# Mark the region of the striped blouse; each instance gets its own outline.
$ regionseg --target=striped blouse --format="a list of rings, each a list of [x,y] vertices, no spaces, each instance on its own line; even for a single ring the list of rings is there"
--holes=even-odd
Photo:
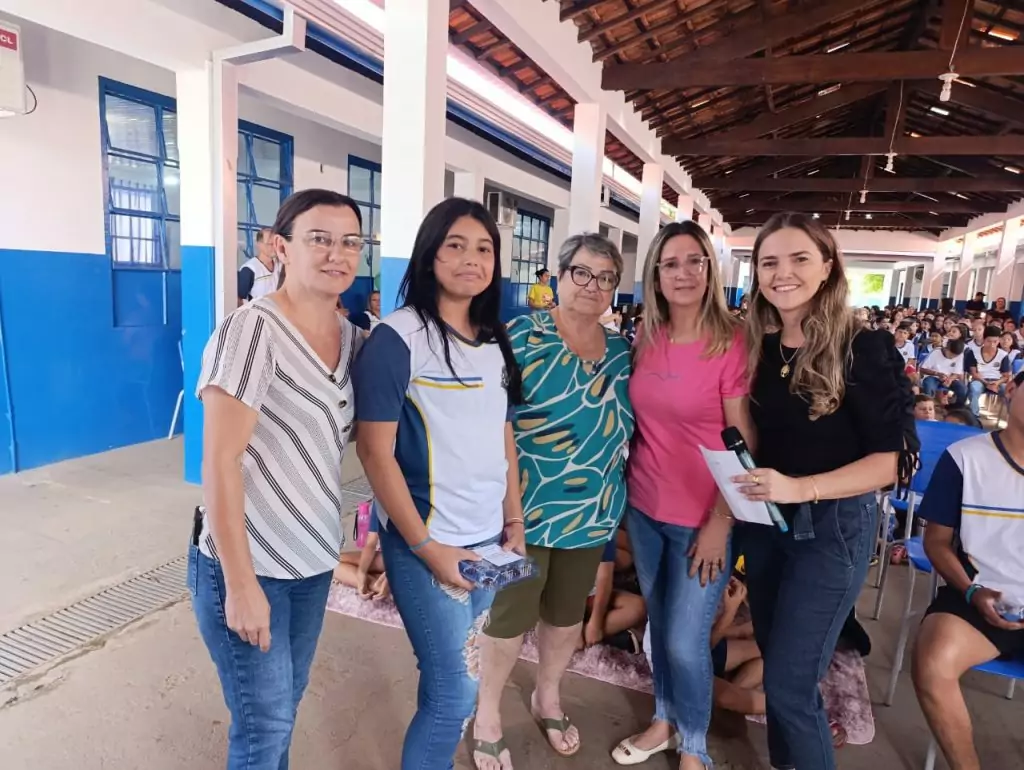
[[[206,387],[216,386],[259,413],[257,423],[242,459],[245,521],[255,573],[264,577],[296,579],[317,575],[335,569],[342,544],[342,459],[355,417],[350,365],[363,336],[346,320],[341,318],[342,348],[338,366],[332,373],[270,298],[260,298],[228,315],[208,342],[196,391],[199,398]],[[218,558],[208,521],[204,521],[199,547],[201,552],[214,559]]]

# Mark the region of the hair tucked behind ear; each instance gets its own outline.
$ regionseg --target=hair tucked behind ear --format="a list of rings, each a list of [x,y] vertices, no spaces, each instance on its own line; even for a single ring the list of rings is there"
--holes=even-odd
[[[852,358],[852,340],[862,329],[848,305],[849,288],[838,245],[830,233],[817,220],[800,213],[787,212],[777,214],[770,218],[756,238],[752,254],[751,302],[748,317],[748,367],[753,377],[763,355],[763,341],[765,333],[781,329],[782,321],[778,312],[761,293],[757,275],[757,266],[764,240],[776,232],[789,228],[801,230],[815,243],[825,261],[831,263],[831,269],[824,283],[812,299],[810,309],[802,323],[805,341],[797,358],[789,389],[808,400],[811,420],[830,414],[838,409],[845,395],[847,375]]]
[[[443,356],[452,375],[459,379],[451,360],[451,344],[453,333],[441,317],[438,308],[438,296],[440,289],[434,270],[435,259],[450,230],[458,219],[468,216],[483,225],[493,243],[494,268],[491,282],[483,292],[472,299],[469,312],[470,323],[479,330],[479,342],[496,342],[501,350],[507,375],[506,386],[510,402],[516,405],[522,403],[522,380],[507,331],[500,317],[501,287],[500,252],[501,247],[499,230],[489,212],[478,202],[461,198],[449,198],[435,206],[425,217],[417,233],[408,266],[399,288],[399,298],[403,307],[412,308],[427,328],[433,327],[438,333],[443,347]]]

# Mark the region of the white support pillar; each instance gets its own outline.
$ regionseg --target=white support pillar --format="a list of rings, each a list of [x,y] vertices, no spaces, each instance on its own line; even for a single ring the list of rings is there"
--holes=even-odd
[[[551,275],[551,284],[557,294],[559,274],[558,261],[559,250],[570,235],[570,209],[561,208],[555,209],[549,232],[548,261],[547,265]]]
[[[454,179],[453,196],[458,197],[484,202],[484,195],[485,179],[483,175],[477,172],[459,171],[454,172]]]
[[[694,205],[694,200],[693,196],[680,194],[676,211],[675,221],[680,222],[690,221],[693,217]]]
[[[574,115],[574,137],[568,231],[569,235],[599,231],[600,210],[607,114],[603,106],[591,103],[576,104]]]
[[[205,66],[176,72],[177,122],[181,188],[181,262],[184,456],[184,479],[194,483],[201,482],[203,413],[201,404],[194,396],[203,350],[217,323],[237,307],[237,259],[238,69],[249,64],[305,49],[306,22],[289,7],[285,9],[282,34],[214,51]]]
[[[926,262],[924,266],[925,269],[920,291],[920,297],[918,305],[918,310],[936,309],[940,306],[943,278],[945,271],[945,255],[941,248],[937,248],[933,259]]]
[[[642,293],[642,275],[650,247],[660,229],[662,192],[664,180],[664,169],[660,165],[648,163],[643,166],[640,211],[638,225],[638,238],[637,255],[633,290],[636,297]]]
[[[629,295],[634,289],[634,276],[640,279],[636,272],[637,265],[635,258],[628,258],[622,253],[623,239],[623,232],[621,228],[612,227],[608,227],[607,237],[616,247],[623,257],[623,270],[620,278],[620,282],[613,298],[613,304],[619,304],[619,295],[624,292]]]
[[[388,74],[384,81],[382,152],[382,256],[380,273],[382,312],[387,313],[395,309],[399,284],[405,272],[419,226],[425,214],[444,197],[444,158],[449,2],[445,0],[389,0],[386,6],[385,69]]]
[[[977,233],[970,233],[965,235],[959,265],[955,289],[953,294],[954,306],[958,312],[963,312],[967,300],[972,299],[969,295],[972,285],[974,256]]]
[[[1005,297],[1008,305],[1013,299],[1011,293],[1013,285],[1013,279],[1016,262],[1016,250],[1021,234],[1021,218],[1016,217],[1005,220],[996,264],[989,285],[988,298],[992,304],[1000,297]]]
[[[713,222],[711,215],[707,213],[699,213],[697,219],[698,224],[710,235]]]

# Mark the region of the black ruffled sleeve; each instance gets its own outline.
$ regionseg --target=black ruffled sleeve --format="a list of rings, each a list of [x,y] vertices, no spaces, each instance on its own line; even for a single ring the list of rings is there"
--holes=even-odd
[[[868,454],[887,452],[899,452],[899,480],[901,486],[907,484],[917,466],[920,447],[914,415],[914,398],[910,382],[905,372],[905,363],[895,346],[894,338],[889,332],[880,330],[859,332],[852,342],[852,358],[845,399],[855,418],[864,451]]]

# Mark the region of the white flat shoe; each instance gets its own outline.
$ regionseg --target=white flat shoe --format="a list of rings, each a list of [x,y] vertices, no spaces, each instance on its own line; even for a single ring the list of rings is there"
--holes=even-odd
[[[679,749],[680,741],[678,733],[674,733],[669,739],[650,750],[646,751],[635,746],[632,739],[638,736],[625,739],[613,750],[611,757],[617,764],[625,766],[640,764],[647,761],[653,756],[660,753]]]

